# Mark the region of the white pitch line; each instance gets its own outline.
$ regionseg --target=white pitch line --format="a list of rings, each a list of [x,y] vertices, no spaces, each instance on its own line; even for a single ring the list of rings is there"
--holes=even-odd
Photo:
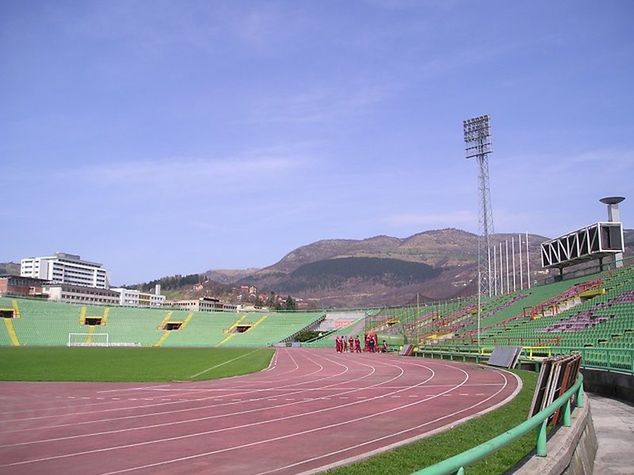
[[[257,349],[250,352],[237,357],[218,364],[208,368],[193,375],[188,378],[193,379],[199,376],[212,370],[230,363],[243,358],[252,354],[256,352],[260,351],[260,349]]]

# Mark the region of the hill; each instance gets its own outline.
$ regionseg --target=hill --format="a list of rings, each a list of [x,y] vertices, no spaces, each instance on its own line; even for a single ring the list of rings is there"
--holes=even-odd
[[[13,275],[19,275],[20,273],[20,264],[18,263],[9,262],[7,263],[0,263],[0,275],[6,274]]]
[[[342,239],[322,240],[293,250],[276,263],[235,281],[236,283],[254,285],[259,288],[272,289],[281,294],[287,293],[302,298],[319,306],[361,306],[395,304],[410,300],[418,295],[423,299],[438,299],[473,294],[476,290],[474,279],[476,274],[477,252],[477,235],[457,229],[444,229],[422,232],[406,238],[378,236],[360,240]],[[548,238],[529,234],[532,269],[540,269],[539,244]],[[514,234],[496,234],[491,238],[494,245],[518,236]]]
[[[475,294],[476,290],[477,235],[457,229],[450,228],[423,232],[404,238],[400,238],[382,235],[359,240],[349,239],[331,239],[319,241],[294,249],[273,265],[260,269],[209,270],[199,275],[166,277],[132,287],[150,291],[159,283],[168,298],[194,298],[207,295],[217,297],[235,303],[246,302],[253,297],[248,289],[245,294],[244,286],[255,286],[265,302],[274,294],[301,298],[316,307],[349,307],[402,304],[417,299],[442,299]],[[541,270],[539,244],[548,238],[529,234],[532,275]],[[631,256],[634,248],[634,229],[624,230],[625,256]],[[20,266],[15,263],[0,263],[0,273],[19,274]],[[517,242],[517,234],[494,234],[491,239],[494,246],[514,238]]]

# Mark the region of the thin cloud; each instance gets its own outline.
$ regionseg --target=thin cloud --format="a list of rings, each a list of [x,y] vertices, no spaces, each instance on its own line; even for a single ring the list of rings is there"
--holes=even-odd
[[[286,157],[260,157],[251,159],[170,159],[135,161],[87,166],[71,171],[66,171],[59,173],[64,176],[105,185],[114,185],[143,184],[161,186],[204,184],[212,185],[240,180],[247,181],[249,176],[257,175],[261,179],[265,176],[271,176],[302,167],[304,163],[302,159]]]
[[[390,95],[391,87],[387,85],[376,84],[342,89],[341,87],[329,89],[330,88],[315,89],[311,91],[282,95],[272,98],[268,98],[253,106],[250,117],[240,122],[249,123],[310,123],[330,121],[334,119],[349,117],[354,115],[367,113],[372,107],[381,102]]]

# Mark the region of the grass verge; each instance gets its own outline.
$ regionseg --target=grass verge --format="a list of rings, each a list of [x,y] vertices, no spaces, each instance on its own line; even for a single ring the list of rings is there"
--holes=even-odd
[[[267,367],[274,353],[273,349],[215,348],[94,348],[37,347],[19,348],[0,348],[0,381],[74,381],[113,382],[159,382],[179,380],[207,380],[256,372]]]
[[[526,420],[536,383],[537,373],[525,371],[513,370],[523,380],[523,387],[519,394],[509,403],[493,412],[481,416],[465,423],[452,430],[426,438],[355,464],[331,470],[326,473],[332,475],[410,474],[425,467],[432,465],[478,445],[518,425]],[[535,434],[529,433],[490,456],[464,470],[471,475],[488,475],[504,473],[535,448]]]

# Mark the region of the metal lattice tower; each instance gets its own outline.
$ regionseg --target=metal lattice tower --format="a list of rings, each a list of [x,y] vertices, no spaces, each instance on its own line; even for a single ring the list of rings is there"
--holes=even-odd
[[[475,158],[479,163],[479,228],[478,251],[478,262],[479,294],[492,296],[494,284],[492,277],[491,260],[491,250],[490,235],[494,232],[489,183],[488,156],[491,152],[491,138],[488,114],[463,121],[464,137],[466,148],[466,158]]]

